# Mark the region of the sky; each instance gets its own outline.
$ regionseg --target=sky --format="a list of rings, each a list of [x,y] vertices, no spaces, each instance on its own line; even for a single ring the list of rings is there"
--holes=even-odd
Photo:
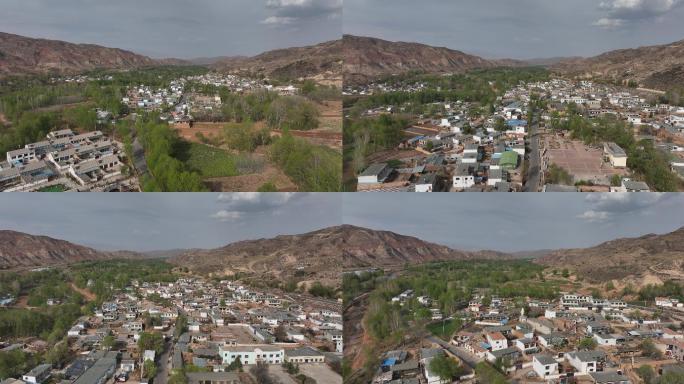
[[[386,194],[378,193],[344,194],[343,221],[348,224],[377,229],[387,230],[464,250],[488,249],[509,252],[593,246],[602,242],[619,238],[640,236],[649,233],[667,233],[684,226],[684,194],[628,193],[583,194],[579,193],[455,194],[409,194],[397,193],[388,198]]]
[[[506,58],[521,59],[578,56],[591,56],[615,49],[670,43],[684,39],[684,0],[419,0],[344,0],[344,33],[381,38],[386,40],[416,42],[455,49],[489,58]]]
[[[309,45],[340,38],[342,27],[342,0],[114,0],[3,0],[0,9],[0,31],[32,37],[62,40],[75,43],[90,43],[129,50],[157,58],[189,58],[244,55],[250,56],[273,49]]]
[[[387,230],[464,250],[488,249],[509,252],[591,246],[615,238],[640,236],[649,233],[666,233],[684,226],[684,194],[632,193],[591,194],[569,193],[496,194],[324,193],[175,193],[106,194],[0,194],[0,228],[57,238],[103,250],[151,251],[190,248],[214,248],[239,240],[268,238],[283,234],[299,234],[327,227],[348,224],[382,230]]]
[[[283,234],[298,234],[341,224],[341,196],[333,193],[232,193],[226,194],[206,193],[78,194],[10,194],[0,194],[0,229],[11,230],[61,239],[103,250],[120,250],[143,251],[195,248],[216,248],[235,241],[272,237]]]

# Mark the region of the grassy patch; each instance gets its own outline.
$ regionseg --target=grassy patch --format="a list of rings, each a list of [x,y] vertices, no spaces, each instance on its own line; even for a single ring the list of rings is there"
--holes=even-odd
[[[236,164],[236,156],[233,155],[221,149],[211,147],[203,144],[183,142],[182,148],[177,153],[177,158],[184,163],[187,168],[196,172],[204,178],[209,177],[216,177],[237,176],[239,173]]]
[[[454,319],[450,320],[446,320],[443,322],[439,322],[427,325],[426,328],[432,334],[445,340],[449,340],[451,336],[460,326],[460,321]]]
[[[57,185],[49,186],[41,188],[36,191],[40,192],[64,192],[66,191],[66,187],[64,185],[60,184]]]

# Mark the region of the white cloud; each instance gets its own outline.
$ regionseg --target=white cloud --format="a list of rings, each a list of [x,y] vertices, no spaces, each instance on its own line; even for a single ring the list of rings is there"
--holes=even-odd
[[[588,221],[589,222],[599,222],[606,221],[609,217],[610,216],[608,212],[602,211],[597,211],[589,210],[577,216],[577,218]]]
[[[656,203],[667,195],[660,193],[648,193],[643,196],[625,192],[623,193],[606,193],[588,194],[586,200],[594,210],[606,211],[623,213],[627,213],[641,210]]]
[[[619,217],[640,215],[644,215],[651,211],[651,207],[657,204],[663,199],[667,197],[667,194],[659,193],[626,193],[590,193],[584,198],[588,205],[588,210],[575,217],[591,222],[601,222],[611,220],[615,220]]]
[[[285,17],[271,16],[261,21],[262,24],[271,25],[286,25],[293,24],[296,20],[295,18],[289,17]]]
[[[269,11],[273,14],[260,22],[263,24],[274,26],[281,26],[299,23],[307,20],[324,18],[327,19],[338,19],[342,12],[342,0],[266,0],[265,7]]]
[[[269,193],[247,192],[238,192],[234,193],[222,193],[218,195],[217,202],[223,205],[223,209],[210,216],[221,221],[234,221],[242,219],[247,216],[268,213],[274,215],[278,214],[282,208],[294,199],[306,195],[306,193]]]
[[[602,18],[593,23],[593,25],[596,26],[606,29],[615,29],[620,27],[624,25],[625,20],[619,19],[606,18]]]
[[[607,0],[599,3],[599,10],[603,11],[606,15],[593,23],[592,25],[607,29],[614,29],[623,27],[632,23],[648,20],[653,20],[665,15],[679,6],[684,4],[684,0]]]
[[[243,216],[242,212],[223,210],[221,210],[211,215],[211,217],[223,222],[240,220],[239,219]]]

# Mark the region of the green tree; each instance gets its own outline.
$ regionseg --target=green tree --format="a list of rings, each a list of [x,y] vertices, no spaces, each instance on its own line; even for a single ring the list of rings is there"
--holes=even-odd
[[[655,384],[656,382],[656,374],[653,368],[649,365],[643,365],[636,369],[636,373],[644,380],[645,384]]]
[[[147,350],[153,350],[158,354],[162,352],[164,347],[163,337],[160,333],[154,332],[141,332],[138,342],[138,347],[141,352]]]
[[[156,363],[152,360],[146,360],[143,364],[143,372],[144,378],[153,378],[156,376],[157,372],[157,367]]]
[[[240,357],[238,357],[229,364],[227,368],[229,372],[230,371],[235,371],[242,372],[243,368],[243,365]]]
[[[644,356],[647,356],[656,359],[662,358],[662,354],[655,345],[651,339],[645,339],[640,343],[639,348]]]
[[[611,186],[620,186],[622,181],[622,179],[620,175],[614,174],[616,175],[611,176],[610,182],[611,184]]]
[[[588,350],[592,350],[596,348],[597,344],[595,340],[591,337],[584,337],[578,344],[578,348]]]
[[[476,365],[475,370],[476,375],[478,383],[485,384],[507,384],[507,378],[489,364],[485,362],[481,362]]]
[[[179,369],[175,369],[170,373],[168,384],[188,384],[188,380],[186,375],[184,371]]]
[[[273,182],[267,182],[263,184],[257,189],[257,192],[276,192],[278,191],[277,188]]]
[[[102,342],[102,345],[104,349],[108,350],[112,349],[115,345],[116,344],[116,340],[114,336],[110,335],[109,335],[105,337]]]
[[[70,356],[69,346],[67,340],[63,340],[53,346],[47,354],[45,358],[47,362],[57,367],[61,367],[65,363],[67,362]]]
[[[442,354],[435,357],[430,361],[429,366],[430,370],[439,376],[442,380],[450,382],[457,376],[462,373],[462,369],[457,362],[449,358]]]
[[[684,383],[684,373],[668,372],[664,374],[663,374],[658,382],[658,384],[679,384]]]

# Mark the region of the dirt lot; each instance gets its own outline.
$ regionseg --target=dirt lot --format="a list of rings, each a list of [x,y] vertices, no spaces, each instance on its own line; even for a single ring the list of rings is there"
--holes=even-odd
[[[293,136],[305,139],[312,144],[326,146],[339,151],[342,151],[342,133],[319,128],[314,130],[306,131],[289,131]],[[273,130],[270,136],[281,136],[282,132],[278,130]]]
[[[368,156],[367,163],[370,164],[378,162],[386,162],[393,159],[403,160],[404,159],[409,159],[413,157],[427,157],[424,153],[414,150],[409,150],[391,149],[393,150],[388,150],[374,153]]]
[[[262,172],[255,174],[251,174],[228,177],[209,178],[204,181],[212,191],[224,191],[241,192],[256,191],[259,187],[268,182],[272,182],[280,192],[286,192],[297,191],[297,186],[281,171],[270,163],[266,163]]]
[[[337,132],[342,132],[343,119],[342,118],[342,101],[325,101],[316,105],[321,113],[320,120],[320,128],[330,130]]]
[[[202,143],[197,137],[198,132],[208,138],[217,137],[221,135],[224,126],[229,123],[223,122],[195,122],[191,128],[174,128],[179,134],[179,136],[188,141],[199,143]],[[265,123],[263,122],[252,123],[251,130],[259,130],[265,127]]]
[[[281,365],[272,364],[268,366],[268,371],[270,375],[276,379],[276,382],[283,384],[297,384],[284,369]],[[321,382],[318,379],[317,382]],[[300,365],[300,370],[302,367]]]
[[[610,177],[616,174],[624,175],[628,172],[624,169],[615,169],[609,164],[603,161],[603,150],[586,146],[581,141],[571,140],[554,135],[546,135],[543,139],[543,144],[546,151],[545,155],[548,159],[548,164],[555,164],[567,170],[570,174],[574,176],[575,181],[583,180],[592,181],[596,184],[601,184],[606,185],[610,183]]]
[[[307,376],[311,377],[316,380],[317,383],[321,383],[342,384],[342,377],[338,374],[330,369],[326,364],[301,364],[299,367],[301,372]]]
[[[429,125],[422,126],[414,125],[404,130],[405,134],[412,137],[418,135],[434,135],[440,132],[439,127],[433,126],[427,126]]]

